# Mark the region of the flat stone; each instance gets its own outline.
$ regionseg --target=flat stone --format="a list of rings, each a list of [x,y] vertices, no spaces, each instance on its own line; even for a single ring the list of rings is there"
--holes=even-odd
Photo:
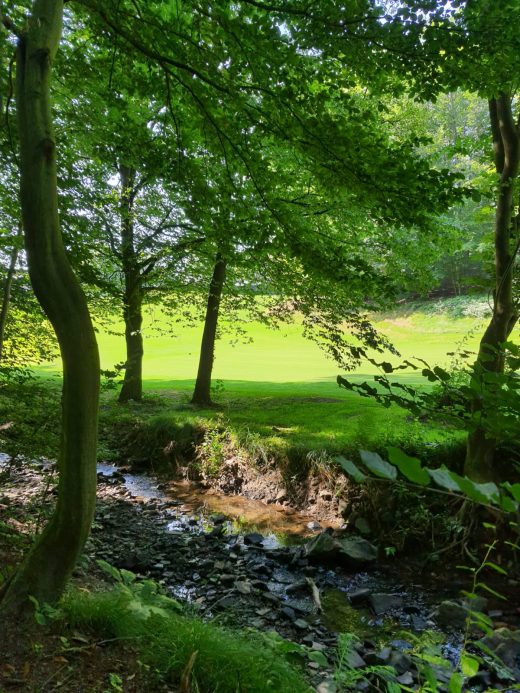
[[[309,589],[308,583],[304,580],[302,580],[291,584],[287,586],[286,591],[287,595],[292,594],[299,592],[303,592],[308,593]]]
[[[235,576],[232,574],[222,574],[219,579],[220,583],[224,585],[229,585],[233,584],[235,580]]]
[[[250,583],[249,582],[241,581],[236,581],[234,584],[235,589],[240,593],[244,595],[248,595],[251,594],[252,588]]]
[[[381,615],[391,611],[403,607],[403,597],[400,595],[396,595],[381,593],[372,593],[369,598],[371,606],[376,615]]]
[[[262,595],[263,599],[277,605],[281,602],[280,601],[279,597],[271,592],[264,592],[266,593],[262,593]]]
[[[257,615],[262,617],[266,616],[271,613],[272,609],[268,607],[264,607],[262,608],[256,609],[255,612]]]
[[[291,620],[294,620],[296,616],[295,610],[288,606],[284,606],[281,610],[281,614],[282,614],[287,618]]]
[[[361,588],[348,593],[347,592],[347,596],[351,604],[354,606],[361,604],[367,603],[372,592],[369,588]]]
[[[511,630],[505,627],[495,629],[492,635],[486,636],[478,642],[490,649],[513,673],[520,681],[520,630]]]
[[[329,679],[321,682],[316,689],[316,693],[337,693],[337,686],[334,681]]]
[[[352,649],[347,655],[346,660],[348,667],[356,669],[357,668],[365,668],[366,664],[365,660],[360,656],[356,650]]]
[[[301,619],[296,619],[294,622],[294,626],[302,630],[308,630],[310,626],[309,625],[305,620]]]

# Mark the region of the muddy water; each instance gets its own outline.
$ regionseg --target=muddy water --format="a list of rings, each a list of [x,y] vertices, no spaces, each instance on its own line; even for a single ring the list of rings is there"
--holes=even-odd
[[[247,532],[256,531],[264,535],[269,545],[296,543],[311,536],[328,525],[318,525],[311,516],[273,504],[267,504],[259,500],[254,500],[235,495],[225,495],[186,481],[174,481],[159,485],[147,476],[123,473],[125,486],[134,497],[148,499],[152,498],[175,503],[181,513],[192,515],[196,519],[201,531],[205,529],[210,518],[215,515],[224,515],[227,519],[225,525],[228,532]],[[109,476],[119,471],[115,466],[107,464],[98,464],[98,472]],[[172,520],[170,531],[177,529],[178,521]]]

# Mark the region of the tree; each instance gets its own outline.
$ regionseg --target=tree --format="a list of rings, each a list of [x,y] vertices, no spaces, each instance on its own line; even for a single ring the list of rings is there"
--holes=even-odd
[[[62,433],[58,467],[60,472],[57,504],[51,519],[18,569],[2,588],[2,610],[26,606],[29,594],[41,602],[55,601],[62,591],[88,536],[94,511],[96,488],[96,450],[99,379],[99,361],[96,341],[85,298],[68,261],[61,237],[57,209],[56,146],[52,125],[50,90],[52,65],[61,37],[63,6],[62,0],[34,0],[25,25],[16,26],[10,16],[1,13],[2,24],[17,38],[16,105],[20,146],[21,200],[24,233],[31,281],[36,295],[56,332],[63,361]]]
[[[473,371],[473,388],[476,393],[471,402],[473,427],[468,436],[465,469],[466,474],[478,480],[493,479],[496,439],[486,436],[485,428],[479,421],[487,380],[504,372],[504,347],[518,320],[520,312],[520,297],[515,293],[514,275],[520,246],[517,229],[520,212],[517,189],[520,159],[520,122],[515,94],[517,73],[520,66],[520,41],[515,28],[520,20],[520,6],[507,0],[458,0],[447,5],[417,1],[409,2],[393,26],[400,26],[402,51],[396,60],[400,69],[407,72],[413,91],[424,99],[458,87],[470,90],[487,99],[489,104],[489,124],[493,145],[493,155],[497,178],[495,198],[494,247],[495,270],[491,319],[482,337]],[[417,79],[417,65],[428,72],[428,81]],[[408,31],[403,32],[403,21]]]

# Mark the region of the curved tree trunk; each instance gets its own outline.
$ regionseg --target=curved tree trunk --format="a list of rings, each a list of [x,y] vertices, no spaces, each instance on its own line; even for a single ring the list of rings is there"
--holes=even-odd
[[[493,311],[490,322],[481,340],[475,368],[474,383],[480,378],[482,390],[485,386],[482,379],[486,372],[502,373],[504,369],[504,356],[502,345],[507,340],[519,317],[518,308],[513,299],[513,272],[517,248],[512,247],[514,240],[513,230],[515,211],[514,196],[514,182],[518,175],[520,163],[520,128],[513,118],[511,97],[502,93],[498,98],[489,101],[490,118],[496,169],[500,176],[500,185],[498,193],[495,218],[495,281]],[[467,475],[478,481],[487,481],[493,478],[496,441],[492,438],[486,437],[484,426],[479,425],[468,435],[465,469]],[[478,396],[472,403],[472,412],[478,415],[481,405]]]
[[[51,67],[61,36],[63,0],[35,0],[31,16],[18,40],[16,101],[19,127],[22,213],[31,282],[37,297],[56,332],[63,362],[62,431],[58,463],[59,471],[58,499],[54,514],[28,554],[3,591],[2,609],[19,609],[25,606],[29,595],[41,602],[54,602],[61,594],[87,539],[95,507],[97,422],[99,383],[99,361],[96,341],[85,297],[67,259],[60,232],[57,205],[56,159],[49,90]]]
[[[136,171],[121,164],[119,170],[121,181],[121,203],[120,207],[121,223],[121,254],[125,285],[123,297],[123,314],[125,325],[126,357],[125,374],[118,402],[126,402],[130,400],[142,401],[142,369],[143,351],[142,324],[142,299],[141,274],[134,239],[133,207],[135,195],[134,189],[136,176]]]
[[[0,309],[0,364],[2,362],[6,327],[10,304],[11,290],[16,268],[19,252],[18,243],[16,244],[11,251],[10,262],[7,271],[6,279],[4,283],[1,308]],[[17,243],[22,232],[21,225],[17,237]]]
[[[198,372],[192,402],[200,406],[211,406],[211,395],[210,390],[214,358],[215,342],[218,322],[219,310],[226,273],[227,261],[217,252],[212,278],[210,284],[203,335],[201,345]]]

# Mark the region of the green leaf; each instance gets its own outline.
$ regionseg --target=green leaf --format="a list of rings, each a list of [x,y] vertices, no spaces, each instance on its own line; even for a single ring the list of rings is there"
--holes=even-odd
[[[121,583],[122,579],[120,571],[106,561],[102,559],[98,559],[96,562],[100,568],[117,582]]]
[[[507,575],[507,571],[505,570],[500,566],[495,563],[490,561],[486,561],[483,565],[489,567],[499,573],[503,575]]]
[[[479,660],[476,656],[469,654],[466,652],[462,652],[460,659],[460,665],[461,671],[464,676],[469,677],[473,676],[478,672],[480,664]]]
[[[439,366],[434,366],[433,371],[442,382],[446,382],[450,380],[450,374],[445,370]]]
[[[449,693],[461,693],[464,680],[464,678],[462,674],[458,672],[455,672],[451,675],[449,683],[448,688]]]
[[[454,479],[451,472],[444,466],[439,469],[427,469],[428,473],[435,483],[439,486],[451,491],[455,491],[459,492],[460,488],[457,483]]]
[[[484,583],[480,582],[478,583],[477,583],[475,587],[479,587],[483,589],[491,594],[497,598],[503,600],[508,600],[504,596],[494,590]]]
[[[501,485],[514,497],[515,501],[520,502],[520,483],[511,484],[510,482],[506,482]]]
[[[428,472],[422,468],[420,461],[416,458],[409,456],[400,449],[393,447],[388,447],[388,453],[390,462],[396,466],[403,475],[412,482],[424,486],[429,485],[430,479]]]
[[[335,460],[342,468],[348,476],[352,477],[356,482],[360,483],[366,480],[366,475],[351,461],[342,456],[337,456]]]
[[[505,511],[509,513],[513,513],[517,512],[518,508],[518,504],[514,501],[508,496],[501,495],[500,500],[500,507]]]
[[[395,467],[384,460],[376,453],[364,450],[360,450],[360,454],[363,464],[376,476],[390,480],[395,480],[397,477],[397,471]]]
[[[458,485],[461,491],[470,499],[480,504],[498,503],[499,499],[499,491],[497,486],[493,483],[478,484],[465,476],[463,477],[454,472],[450,472],[451,476]]]

